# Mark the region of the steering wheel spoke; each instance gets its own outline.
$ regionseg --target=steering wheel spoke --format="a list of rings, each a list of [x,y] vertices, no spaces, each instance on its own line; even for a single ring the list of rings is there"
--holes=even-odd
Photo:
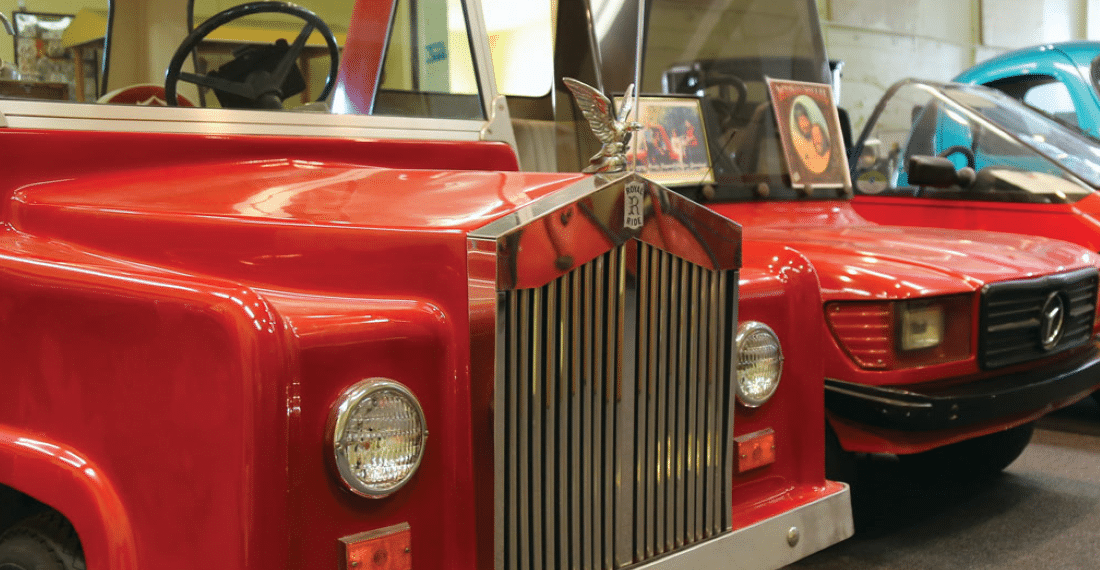
[[[281,60],[272,75],[277,84],[282,84],[286,79],[308,40],[315,28],[312,24],[307,23]]]
[[[255,98],[255,91],[250,85],[231,81],[221,78],[208,75],[202,75],[186,72],[180,72],[178,76],[180,80],[206,87],[216,90],[235,94],[244,97],[251,98]]]

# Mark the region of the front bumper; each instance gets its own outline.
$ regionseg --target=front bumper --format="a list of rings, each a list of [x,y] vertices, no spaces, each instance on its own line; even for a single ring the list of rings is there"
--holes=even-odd
[[[785,566],[852,536],[854,532],[849,486],[843,485],[842,489],[824,497],[755,524],[698,544],[645,564],[633,568],[632,570],[772,570]],[[797,541],[789,540],[792,535],[797,536]]]
[[[1100,387],[1100,349],[1092,345],[1086,349],[1054,364],[1018,373],[1001,375],[967,383],[942,382],[932,386],[921,384],[887,387],[862,385],[831,379],[825,379],[825,408],[836,416],[869,426],[904,431],[930,431],[963,427],[1053,409],[1071,403],[1076,396],[1082,396]]]

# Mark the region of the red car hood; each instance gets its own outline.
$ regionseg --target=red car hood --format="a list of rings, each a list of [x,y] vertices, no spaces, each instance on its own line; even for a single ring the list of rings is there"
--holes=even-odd
[[[1097,265],[1099,257],[1084,248],[1065,242],[1044,238],[992,232],[947,231],[939,229],[868,225],[844,228],[819,228],[797,227],[777,228],[745,227],[743,239],[787,244],[808,257],[817,269],[826,299],[908,298],[973,291],[988,283],[1033,277]]]
[[[156,217],[198,216],[238,221],[407,229],[472,230],[540,197],[577,181],[582,175],[396,169],[289,160],[267,160],[138,170],[35,185],[16,192],[13,213],[17,220],[44,215],[47,211],[124,217],[126,213]]]
[[[30,185],[15,191],[9,208],[11,225],[23,234],[189,273],[219,276],[264,287],[326,290],[339,292],[376,291],[426,292],[435,283],[424,276],[462,276],[466,270],[466,233],[583,179],[584,175],[396,169],[288,160],[262,160],[131,170]]]

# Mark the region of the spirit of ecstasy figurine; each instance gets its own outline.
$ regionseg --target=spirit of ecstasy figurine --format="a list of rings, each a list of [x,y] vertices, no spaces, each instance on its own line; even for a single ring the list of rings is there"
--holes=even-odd
[[[591,158],[589,166],[584,169],[584,173],[619,172],[626,169],[626,149],[632,132],[643,128],[640,123],[626,120],[633,106],[634,99],[633,95],[634,85],[629,86],[617,117],[613,113],[613,106],[610,100],[598,90],[582,82],[567,77],[562,79],[573,94],[583,114],[588,121],[594,133],[603,145],[599,152]]]

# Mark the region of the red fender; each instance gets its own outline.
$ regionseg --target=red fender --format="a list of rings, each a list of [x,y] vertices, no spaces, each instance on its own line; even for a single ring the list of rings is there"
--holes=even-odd
[[[88,569],[132,570],[137,568],[135,539],[129,518],[111,482],[107,480],[95,464],[77,450],[55,442],[43,440],[42,436],[3,428],[0,432],[0,482],[55,508],[73,524],[81,541]]]

